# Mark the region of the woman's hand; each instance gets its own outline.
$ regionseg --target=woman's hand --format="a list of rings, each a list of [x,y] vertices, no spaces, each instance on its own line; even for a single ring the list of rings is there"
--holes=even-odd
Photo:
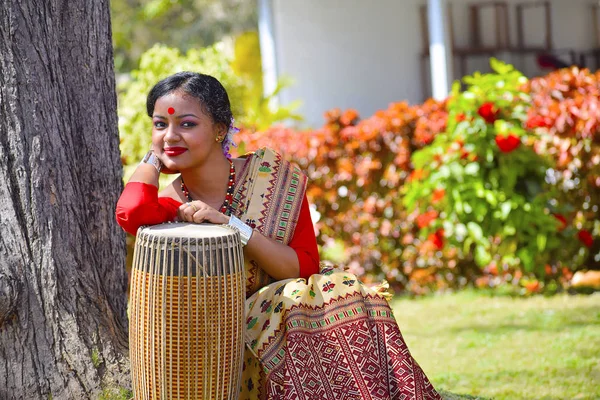
[[[185,203],[180,206],[178,210],[178,216],[180,221],[199,223],[206,222],[217,224],[227,224],[229,221],[229,217],[221,213],[200,200],[194,200],[194,201]]]
[[[164,160],[163,161],[164,154],[161,148],[159,148],[153,144],[151,147],[152,150],[156,156],[161,161],[162,165],[162,167],[160,173],[165,174],[174,174],[179,173],[179,171],[173,170],[170,169],[166,167]]]

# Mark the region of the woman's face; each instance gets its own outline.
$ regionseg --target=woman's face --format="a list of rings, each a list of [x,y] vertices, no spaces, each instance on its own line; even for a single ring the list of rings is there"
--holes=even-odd
[[[201,165],[217,155],[222,155],[221,144],[216,141],[217,136],[225,135],[223,124],[215,124],[210,116],[204,112],[198,100],[182,92],[176,91],[161,97],[156,101],[152,120],[153,124],[152,139],[154,150],[166,167],[172,170],[177,171]]]

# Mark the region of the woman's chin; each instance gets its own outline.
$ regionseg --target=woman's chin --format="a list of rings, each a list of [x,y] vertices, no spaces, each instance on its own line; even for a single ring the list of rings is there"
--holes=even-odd
[[[186,169],[184,163],[172,162],[174,161],[169,160],[165,162],[163,162],[163,170],[160,171],[167,174],[172,174],[179,173],[182,169]]]

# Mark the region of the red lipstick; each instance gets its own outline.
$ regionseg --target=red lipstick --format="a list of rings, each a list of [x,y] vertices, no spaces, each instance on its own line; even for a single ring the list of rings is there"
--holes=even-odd
[[[170,157],[174,157],[180,155],[186,151],[187,151],[187,148],[179,147],[166,147],[165,149],[164,147],[164,152],[166,155]]]

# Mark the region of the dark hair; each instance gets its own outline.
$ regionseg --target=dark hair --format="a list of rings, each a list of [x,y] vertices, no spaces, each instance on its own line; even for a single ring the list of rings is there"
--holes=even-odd
[[[147,98],[147,110],[148,116],[152,117],[156,101],[161,97],[166,95],[174,91],[180,90],[189,95],[197,99],[205,112],[212,118],[215,123],[223,123],[227,127],[231,125],[232,114],[229,99],[226,90],[216,78],[208,75],[192,72],[183,71],[170,76],[158,82],[150,91]]]

